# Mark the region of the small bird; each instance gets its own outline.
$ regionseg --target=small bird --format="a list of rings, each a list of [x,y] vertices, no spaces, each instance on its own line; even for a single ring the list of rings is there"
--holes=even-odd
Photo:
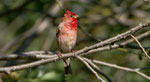
[[[59,48],[59,53],[58,55],[61,59],[61,53],[67,53],[72,51],[76,43],[77,37],[77,25],[78,19],[77,21],[78,15],[75,14],[77,13],[72,12],[71,13],[68,9],[66,14],[64,14],[63,20],[59,25],[56,31],[56,36]],[[72,72],[70,64],[70,58],[66,59],[63,59],[64,63],[65,73],[65,75],[72,74]]]

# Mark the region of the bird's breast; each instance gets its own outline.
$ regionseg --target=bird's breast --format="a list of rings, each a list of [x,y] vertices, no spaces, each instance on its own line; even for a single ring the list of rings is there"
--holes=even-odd
[[[77,36],[77,32],[73,30],[66,29],[62,29],[64,30],[60,33],[63,33],[59,35],[61,36],[58,37],[59,48],[60,47],[63,52],[70,52],[75,45],[76,43]]]

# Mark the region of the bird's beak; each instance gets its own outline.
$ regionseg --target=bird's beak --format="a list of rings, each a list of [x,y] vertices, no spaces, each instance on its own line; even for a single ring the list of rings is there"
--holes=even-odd
[[[73,16],[73,17],[77,19],[77,18],[80,16],[77,15]]]

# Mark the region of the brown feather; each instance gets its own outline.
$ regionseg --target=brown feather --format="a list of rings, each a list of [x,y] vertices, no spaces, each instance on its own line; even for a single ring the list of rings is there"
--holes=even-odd
[[[60,32],[58,27],[57,27],[56,32],[56,36],[57,38]]]

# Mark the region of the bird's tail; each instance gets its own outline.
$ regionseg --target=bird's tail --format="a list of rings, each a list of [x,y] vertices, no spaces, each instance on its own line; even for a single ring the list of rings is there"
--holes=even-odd
[[[72,72],[70,62],[70,58],[62,60],[64,61],[65,74],[66,75],[72,74]]]

